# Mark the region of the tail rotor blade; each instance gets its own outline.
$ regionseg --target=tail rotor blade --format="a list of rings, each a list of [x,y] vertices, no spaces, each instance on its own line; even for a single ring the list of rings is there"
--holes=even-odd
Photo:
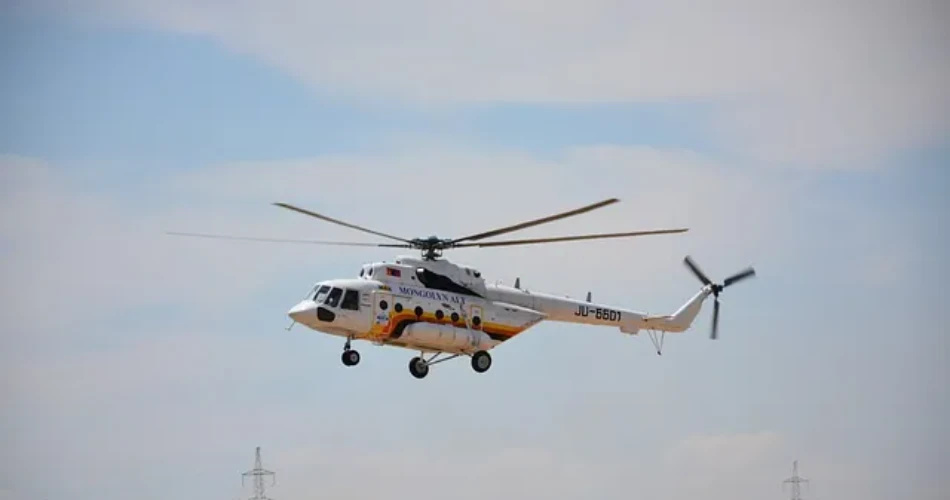
[[[720,307],[719,296],[723,289],[742,280],[755,276],[755,271],[751,266],[735,274],[724,280],[721,284],[712,282],[699,268],[688,254],[684,259],[685,264],[707,288],[703,290],[709,292],[703,297],[714,296],[714,305],[712,321],[711,325],[710,338],[714,340],[718,338],[718,331],[720,311]]]
[[[704,285],[710,285],[711,281],[698,267],[692,260],[689,256],[684,257],[684,262]]]
[[[753,268],[750,267],[724,280],[723,285],[724,288],[729,286],[742,280],[755,276],[755,272]]]
[[[711,339],[715,340],[718,336],[718,327],[719,315],[720,303],[718,297],[714,302],[713,318],[712,322]]]

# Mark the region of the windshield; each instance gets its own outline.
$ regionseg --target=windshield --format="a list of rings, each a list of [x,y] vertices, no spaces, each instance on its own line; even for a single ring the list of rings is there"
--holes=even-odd
[[[318,303],[322,303],[327,293],[330,289],[330,286],[326,285],[320,285],[313,297],[314,302]]]

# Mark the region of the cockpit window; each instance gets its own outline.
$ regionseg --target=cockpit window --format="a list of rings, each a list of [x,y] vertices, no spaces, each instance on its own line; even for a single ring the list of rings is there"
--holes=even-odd
[[[334,287],[328,294],[325,302],[327,306],[333,307],[337,307],[341,297],[343,290],[339,288]]]
[[[359,295],[358,291],[354,290],[346,290],[340,307],[343,309],[353,310],[355,311],[359,309]]]
[[[321,303],[326,296],[327,292],[331,289],[328,285],[321,285],[313,297],[314,302]]]

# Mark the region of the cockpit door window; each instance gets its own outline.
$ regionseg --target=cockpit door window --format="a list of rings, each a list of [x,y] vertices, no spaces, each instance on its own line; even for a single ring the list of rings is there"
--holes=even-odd
[[[334,287],[329,293],[325,302],[327,306],[333,307],[337,307],[338,304],[342,295],[343,290],[339,288]]]
[[[325,298],[327,293],[330,289],[330,286],[326,285],[321,285],[313,297],[313,301],[317,303],[321,303]]]
[[[359,295],[358,291],[354,290],[346,290],[341,304],[341,308],[351,310],[357,311],[359,308]]]

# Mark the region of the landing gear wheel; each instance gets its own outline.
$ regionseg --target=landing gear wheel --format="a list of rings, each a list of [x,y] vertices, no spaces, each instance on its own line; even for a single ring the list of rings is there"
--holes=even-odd
[[[344,365],[347,366],[354,366],[358,364],[360,360],[360,354],[355,350],[345,350],[342,354],[341,358]]]
[[[481,373],[485,372],[491,367],[492,361],[491,357],[489,353],[485,351],[477,351],[472,357],[471,361],[472,367],[476,372]]]
[[[420,379],[424,378],[428,374],[429,370],[429,365],[420,357],[415,357],[410,360],[409,367],[409,371],[415,378]]]

